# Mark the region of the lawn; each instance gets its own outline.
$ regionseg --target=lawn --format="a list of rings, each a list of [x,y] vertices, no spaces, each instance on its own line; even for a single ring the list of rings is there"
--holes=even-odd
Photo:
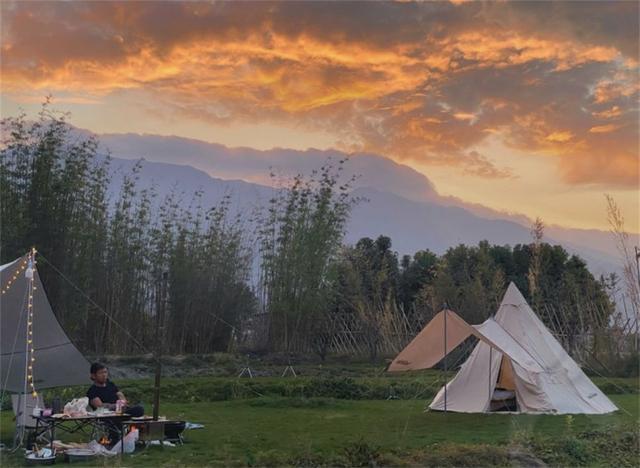
[[[188,403],[167,402],[162,405],[162,413],[168,417],[202,423],[206,428],[187,432],[185,446],[173,448],[150,447],[125,457],[122,461],[97,462],[101,464],[132,466],[279,465],[283,463],[304,464],[358,464],[367,462],[367,457],[389,464],[409,462],[429,463],[419,456],[427,451],[461,451],[484,447],[480,452],[486,457],[487,447],[496,449],[496,453],[504,455],[504,447],[530,440],[544,441],[565,440],[576,435],[579,450],[589,450],[580,446],[579,435],[588,430],[603,435],[622,429],[636,431],[639,412],[637,394],[611,395],[612,400],[624,410],[613,414],[596,416],[578,415],[573,416],[485,414],[465,414],[424,412],[425,400],[356,400],[268,396],[249,399]],[[3,442],[9,443],[13,429],[12,413],[4,410],[0,416]],[[2,461],[3,466],[21,465],[20,457],[4,455]],[[471,457],[471,464],[480,464],[508,462],[506,458],[484,460]],[[607,459],[588,458],[584,461],[605,464]]]

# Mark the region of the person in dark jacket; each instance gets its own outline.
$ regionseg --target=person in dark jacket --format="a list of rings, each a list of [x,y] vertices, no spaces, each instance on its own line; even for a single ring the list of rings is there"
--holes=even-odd
[[[124,405],[122,412],[134,417],[141,417],[144,413],[144,409],[141,405],[131,406],[130,407],[124,395],[113,382],[108,379],[108,369],[102,363],[96,362],[90,366],[90,374],[93,384],[88,390],[86,394],[93,409],[104,408],[111,410],[115,410],[117,400],[124,400]]]

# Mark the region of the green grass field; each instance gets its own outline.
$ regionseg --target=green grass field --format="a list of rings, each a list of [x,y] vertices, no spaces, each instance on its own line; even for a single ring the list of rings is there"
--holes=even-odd
[[[326,457],[363,442],[383,452],[409,452],[423,449],[438,443],[504,445],[515,439],[528,435],[557,438],[599,428],[604,429],[632,424],[638,417],[638,404],[636,395],[620,395],[612,397],[617,404],[631,412],[600,416],[575,416],[483,414],[466,414],[423,412],[425,402],[413,400],[394,400],[388,401],[310,400],[294,403],[299,407],[292,407],[287,399],[271,398],[211,403],[207,404],[166,405],[166,414],[203,423],[207,429],[188,432],[188,453],[176,458],[187,465],[202,465],[218,461],[222,463],[233,461],[249,463],[273,452],[296,458],[317,454]],[[154,465],[162,461],[156,450],[147,454],[136,455],[136,459]],[[176,453],[184,449],[173,449]]]
[[[325,379],[292,379],[261,378],[251,379],[215,378],[167,379],[163,387],[164,397],[160,412],[169,418],[202,423],[206,428],[187,432],[185,446],[170,448],[150,447],[118,460],[99,460],[96,465],[145,466],[240,466],[323,465],[362,466],[373,463],[381,465],[511,465],[524,455],[523,464],[529,464],[531,460],[542,460],[551,464],[574,465],[633,466],[637,460],[639,404],[637,392],[609,395],[622,410],[612,414],[595,416],[479,414],[467,414],[424,412],[432,391],[413,400],[415,389],[437,374],[432,373],[414,380],[401,377],[392,382],[404,399],[385,400],[389,384],[388,377],[339,380]],[[12,412],[1,411],[0,423],[2,441],[9,445],[13,432]],[[146,381],[123,382],[122,388],[136,395],[147,395],[152,382]],[[20,456],[3,454],[2,466],[23,465]],[[619,379],[617,389],[634,388],[635,379]],[[338,398],[326,397],[333,392]]]

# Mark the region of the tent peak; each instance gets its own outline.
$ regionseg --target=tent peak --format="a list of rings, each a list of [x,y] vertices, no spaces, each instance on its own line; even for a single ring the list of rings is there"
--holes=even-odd
[[[517,287],[514,282],[510,282],[510,283],[504,296],[501,305],[512,305],[517,306],[528,303],[524,297],[520,291]]]

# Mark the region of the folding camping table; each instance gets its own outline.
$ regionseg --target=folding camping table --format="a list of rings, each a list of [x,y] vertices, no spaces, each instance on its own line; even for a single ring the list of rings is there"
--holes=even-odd
[[[92,436],[98,428],[104,428],[113,430],[118,432],[120,436],[121,446],[121,454],[124,454],[124,446],[125,426],[123,423],[131,418],[130,414],[109,414],[105,415],[90,415],[74,417],[35,416],[36,422],[35,433],[36,437],[49,433],[51,448],[53,451],[53,444],[56,430],[60,430],[69,434],[80,433]],[[86,432],[90,427],[91,433]]]

